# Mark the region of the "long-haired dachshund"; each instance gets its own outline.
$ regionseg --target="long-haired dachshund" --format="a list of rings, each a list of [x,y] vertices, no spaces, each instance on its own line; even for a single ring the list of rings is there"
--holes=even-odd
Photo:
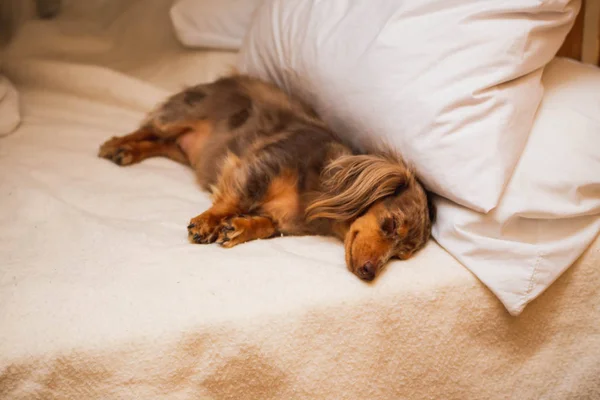
[[[101,146],[99,156],[123,166],[133,164],[150,157],[162,156],[192,166],[202,187],[213,194],[212,207],[191,220],[188,227],[190,241],[201,244],[216,243],[228,248],[251,240],[268,238],[278,235],[324,235],[337,237],[344,242],[346,263],[350,270],[363,280],[373,280],[390,258],[407,259],[423,246],[429,238],[434,211],[423,188],[401,159],[390,151],[359,152],[328,129],[309,106],[268,83],[243,75],[220,78],[213,83],[194,86],[172,96],[149,115],[138,130],[126,136],[113,138]]]

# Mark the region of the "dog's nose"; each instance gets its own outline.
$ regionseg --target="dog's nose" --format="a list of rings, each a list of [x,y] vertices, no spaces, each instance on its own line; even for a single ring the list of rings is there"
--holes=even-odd
[[[375,277],[375,268],[373,264],[369,261],[362,266],[357,269],[357,275],[362,279],[368,281],[372,281]]]

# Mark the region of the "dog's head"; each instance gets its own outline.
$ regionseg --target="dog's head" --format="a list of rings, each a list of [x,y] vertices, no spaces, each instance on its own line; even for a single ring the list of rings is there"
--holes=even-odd
[[[401,187],[393,194],[384,197],[373,204],[351,224],[345,239],[346,262],[349,269],[360,278],[369,281],[374,279],[390,258],[397,258],[403,260],[409,259],[413,254],[424,246],[430,235],[432,215],[430,213],[433,209],[429,204],[426,194],[420,185],[415,182],[405,187]]]
[[[324,172],[324,179],[322,183],[325,195],[308,207],[308,218],[327,218],[347,223],[349,227],[344,239],[345,245],[346,263],[349,269],[362,280],[372,281],[391,258],[406,260],[423,247],[429,238],[435,212],[425,190],[399,157],[390,152],[374,155],[359,155],[343,156],[331,163]]]

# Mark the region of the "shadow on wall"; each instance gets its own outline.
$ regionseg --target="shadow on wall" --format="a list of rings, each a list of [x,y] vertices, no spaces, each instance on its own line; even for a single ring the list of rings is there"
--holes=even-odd
[[[53,18],[60,12],[63,0],[2,0],[0,3],[0,45],[5,45],[15,32],[17,27],[22,24],[25,20],[29,19],[35,16],[45,19]]]
[[[35,5],[33,1],[13,0],[0,1],[0,44],[6,44],[20,24],[31,17],[35,12]]]
[[[62,0],[35,0],[36,4],[36,10],[38,17],[46,19],[47,18],[51,18],[58,14],[61,8]]]

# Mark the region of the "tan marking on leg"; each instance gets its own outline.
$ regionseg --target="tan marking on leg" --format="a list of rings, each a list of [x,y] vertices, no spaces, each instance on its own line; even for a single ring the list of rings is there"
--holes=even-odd
[[[156,119],[153,120],[151,120],[149,124],[157,131],[159,136],[163,138],[174,138],[190,130],[194,129],[195,125],[199,120],[181,120],[173,122],[166,123],[162,123]]]
[[[244,216],[242,217],[235,217],[223,222],[216,242],[220,244],[224,247],[229,248],[248,241],[259,239],[265,239],[273,236],[278,232],[272,220],[269,218],[261,216]]]
[[[122,144],[117,147],[110,153],[105,153],[105,158],[109,159],[118,165],[124,166],[138,163],[148,158],[157,157],[164,157],[176,161],[185,165],[190,165],[186,156],[178,146],[173,142],[139,141],[141,142],[131,142]]]
[[[262,205],[261,208],[265,214],[273,219],[281,232],[293,232],[297,229],[296,222],[300,214],[300,204],[297,186],[298,177],[295,171],[291,170],[286,170],[272,180]]]
[[[102,158],[106,158],[111,159],[113,154],[115,153],[120,146],[129,143],[157,139],[153,132],[147,129],[142,128],[124,136],[118,137],[113,137],[102,144],[99,149],[98,156]]]
[[[189,238],[196,243],[212,243],[217,239],[218,233],[218,229],[224,220],[241,214],[239,193],[236,189],[236,177],[235,173],[241,161],[238,157],[230,153],[226,159],[217,185],[213,189],[213,204],[211,208],[200,215],[192,219],[188,227]]]
[[[238,170],[242,165],[241,159],[233,153],[229,152],[222,162],[219,180],[216,185],[211,186],[210,190],[214,203],[230,203],[239,204],[240,185],[238,181]]]
[[[201,120],[194,123],[190,130],[184,133],[176,139],[177,144],[179,145],[181,149],[186,155],[192,165],[195,165],[200,156],[202,151],[214,128],[213,122],[208,120]]]

